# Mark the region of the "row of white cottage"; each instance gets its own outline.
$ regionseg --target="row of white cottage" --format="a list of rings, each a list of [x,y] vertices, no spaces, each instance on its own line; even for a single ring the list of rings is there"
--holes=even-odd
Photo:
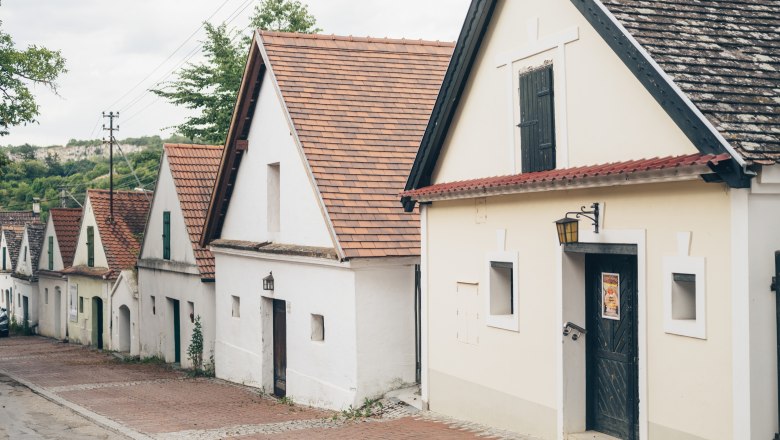
[[[2,301],[15,301],[15,314],[37,306],[40,333],[189,365],[186,350],[198,315],[205,331],[205,358],[214,360],[217,376],[320,407],[341,408],[419,381],[422,402],[431,410],[552,440],[591,430],[626,439],[760,439],[778,432],[777,299],[769,286],[780,241],[776,220],[780,215],[780,114],[776,52],[752,41],[768,40],[779,11],[768,2],[744,0],[737,15],[724,2],[593,0],[473,0],[457,45],[435,42],[259,32],[255,35],[225,146],[166,145],[155,193],[115,193],[113,216],[106,192],[91,190],[74,235],[58,226],[58,218],[79,213],[53,209],[38,254],[38,272],[23,272],[31,227],[15,250],[18,270]],[[577,242],[560,245],[552,222],[563,216],[575,217],[579,207],[599,209],[581,224]]]

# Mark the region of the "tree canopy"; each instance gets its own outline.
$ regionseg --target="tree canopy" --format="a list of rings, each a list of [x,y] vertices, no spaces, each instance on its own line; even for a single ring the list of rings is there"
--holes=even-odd
[[[235,29],[228,28],[226,23],[216,26],[210,23],[205,23],[206,39],[203,43],[204,62],[185,66],[178,73],[178,79],[161,88],[150,90],[155,94],[164,98],[176,105],[199,111],[197,115],[190,117],[183,123],[175,127],[177,133],[191,139],[199,139],[205,143],[224,144],[246,61],[246,54],[250,39],[242,35]],[[296,0],[263,0],[255,9],[251,22],[252,27],[265,30],[306,33],[312,33],[322,31],[316,27],[316,20],[308,11],[307,6]]]
[[[22,50],[16,48],[11,36],[0,29],[0,136],[9,134],[9,127],[35,122],[39,112],[39,108],[29,86],[38,84],[43,85],[56,93],[56,80],[62,73],[66,72],[65,60],[58,51],[53,51],[33,44]]]

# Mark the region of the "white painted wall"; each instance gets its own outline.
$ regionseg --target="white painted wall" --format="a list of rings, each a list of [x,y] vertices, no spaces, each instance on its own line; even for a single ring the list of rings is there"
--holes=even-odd
[[[149,219],[144,236],[144,240],[142,245],[141,258],[163,259],[163,212],[169,211],[171,222],[171,249],[170,260],[194,265],[196,262],[176,191],[167,155],[163,154],[162,162],[159,175],[152,202]]]
[[[21,299],[16,305],[14,309],[14,314],[18,323],[22,324],[24,315],[24,299],[26,296],[28,303],[28,324],[31,328],[37,326],[38,322],[38,310],[39,306],[38,301],[38,285],[36,281],[32,283],[26,280],[16,278],[12,278],[13,282],[13,291],[15,296],[14,301],[21,295]]]
[[[306,171],[302,155],[296,146],[270,74],[266,70],[248,138],[249,146],[242,159],[231,200],[220,238],[261,242],[268,241],[310,246],[333,247],[333,243],[317,196]],[[268,225],[267,201],[268,165],[279,163],[280,177],[280,231],[270,233]]]
[[[123,305],[128,308],[130,313],[129,326],[130,341],[129,348],[129,353],[134,356],[140,355],[140,345],[139,304],[136,274],[133,270],[124,270],[112,287],[110,293],[110,302],[111,318],[112,322],[110,326],[111,339],[110,346],[113,350],[120,351],[125,351],[121,344],[122,328],[125,324],[120,316],[120,309]]]
[[[361,402],[366,398],[374,398],[379,397],[389,390],[398,388],[415,383],[415,361],[414,264],[401,264],[390,266],[355,269],[357,338],[358,393],[355,401]]]
[[[41,335],[64,340],[68,318],[67,311],[67,279],[63,277],[59,277],[39,276],[38,286],[40,299],[39,304],[39,326],[38,331]],[[56,308],[57,302],[57,289],[59,289],[60,295],[60,307]],[[45,294],[47,288],[50,295],[48,305],[45,300]],[[59,317],[59,325],[57,325],[57,317]]]
[[[23,234],[15,267],[15,273],[28,276],[32,274],[32,268],[31,253],[27,230],[25,227]]]
[[[775,310],[777,292],[770,291],[771,278],[775,272],[774,253],[780,250],[780,230],[777,225],[780,220],[780,191],[772,193],[752,193],[748,200],[748,235],[749,259],[747,266],[749,270],[746,291],[736,292],[740,295],[748,295],[749,307],[749,321],[740,324],[749,326],[749,377],[743,377],[739,387],[749,390],[750,400],[748,413],[751,420],[745,420],[745,425],[750,427],[750,438],[771,438],[778,431],[777,364],[777,353],[776,336],[777,326]]]
[[[77,321],[73,322],[69,320],[68,325],[69,340],[84,345],[91,345],[97,342],[92,339],[92,322],[94,318],[92,315],[92,298],[95,297],[101,298],[103,305],[103,326],[102,331],[103,335],[104,349],[110,349],[110,343],[111,341],[109,327],[111,312],[109,305],[109,293],[113,283],[109,280],[103,280],[96,278],[74,275],[68,275],[68,293],[72,285],[78,288],[78,297],[83,298],[84,306],[83,311],[78,311],[77,316]],[[97,247],[96,249],[96,259],[97,257]],[[86,265],[86,258],[84,262]],[[76,306],[78,309],[78,302]]]
[[[519,120],[518,75],[521,70],[553,61],[556,119],[557,164],[560,168],[670,155],[690,154],[698,151],[569,0],[503,0],[498,3],[455,115],[433,177],[433,183],[516,173],[521,170],[512,163],[519,163]],[[567,44],[562,36],[573,31],[578,39]],[[511,71],[506,66],[507,60],[512,60]]]
[[[73,262],[73,266],[87,266],[88,261],[87,238],[87,226],[94,226],[94,267],[99,267],[108,268],[107,260],[100,236],[100,232],[96,222],[93,209],[88,197],[84,205],[83,215]]]
[[[46,226],[38,267],[39,269],[48,270],[48,259],[49,237],[53,237],[54,252],[53,257],[53,269],[51,270],[58,271],[64,269],[64,266],[59,245],[58,240],[53,223],[52,216],[49,215]]]
[[[140,353],[142,357],[158,356],[169,362],[174,362],[174,329],[173,316],[167,305],[167,298],[179,300],[180,304],[182,364],[186,369],[193,365],[185,354],[191,340],[194,324],[189,317],[188,302],[192,302],[195,316],[200,316],[204,340],[204,362],[208,362],[214,351],[214,340],[216,331],[214,294],[215,284],[201,281],[199,275],[190,274],[139,267],[138,275],[140,299],[140,311],[142,323],[140,330]],[[152,296],[155,296],[155,307],[152,311]]]

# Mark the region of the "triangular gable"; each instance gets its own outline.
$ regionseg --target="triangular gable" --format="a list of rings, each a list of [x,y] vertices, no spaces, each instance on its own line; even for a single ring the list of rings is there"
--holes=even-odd
[[[416,213],[404,214],[396,208],[396,198],[410,167],[452,51],[452,44],[433,42],[292,34],[263,32],[258,34],[253,45],[210,207],[202,244],[219,237],[243,153],[254,108],[251,104],[257,97],[264,69],[269,68],[293,129],[293,137],[303,153],[307,168],[342,259],[361,257],[419,256],[419,220]]]
[[[721,136],[695,107],[686,103],[686,98],[663,71],[654,67],[652,59],[645,59],[641,56],[646,53],[629,34],[620,32],[620,27],[613,26],[609,35],[596,28],[610,46],[692,142],[697,149],[704,154],[714,154],[729,153],[733,159],[729,161],[720,161],[714,171],[733,187],[748,187],[750,175],[743,166],[745,162],[729,143]],[[470,75],[485,35],[492,20],[497,0],[473,0],[469,9],[450,64],[405,187],[406,192],[430,185],[432,175]],[[598,14],[607,10],[596,0],[570,0],[591,20],[598,19]],[[410,197],[404,196],[401,200],[406,210],[411,211],[416,204]],[[600,16],[602,26],[607,26],[611,21],[607,16]],[[622,48],[620,53],[615,47]]]
[[[23,233],[23,228],[16,226],[8,226],[2,228],[2,244],[6,247],[7,253],[6,270],[12,271],[15,270]]]
[[[72,265],[73,259],[78,238],[82,212],[82,208],[52,208],[49,212],[49,222],[51,229],[47,225],[46,235],[53,234],[55,245],[55,252],[58,252],[64,267],[68,267]],[[44,239],[44,245],[43,254],[47,253],[48,247],[48,239]]]
[[[36,274],[44,235],[45,225],[40,223],[26,224],[22,234],[19,252],[14,270],[14,273],[31,276]]]

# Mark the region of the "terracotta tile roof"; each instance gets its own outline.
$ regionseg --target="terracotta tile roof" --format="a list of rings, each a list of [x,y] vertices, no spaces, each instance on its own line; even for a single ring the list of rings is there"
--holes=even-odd
[[[41,223],[29,223],[25,225],[27,231],[29,248],[29,255],[33,274],[37,273],[38,264],[43,242],[45,230],[45,224]]]
[[[780,16],[780,2],[773,0],[710,1],[696,0],[602,0],[604,4],[690,99],[714,126],[745,159],[764,164],[780,162]]]
[[[213,279],[215,268],[213,255],[210,250],[200,247],[199,243],[207,213],[210,199],[217,176],[224,147],[220,146],[177,144],[165,144],[164,149],[167,156],[180,204],[199,270],[203,279]]]
[[[81,208],[53,208],[48,212],[52,219],[54,229],[57,239],[64,267],[68,267],[72,265],[74,255],[79,233],[82,210]]]
[[[0,227],[7,226],[18,226],[23,227],[26,223],[38,221],[38,216],[32,211],[0,211]]]
[[[721,161],[729,161],[731,157],[725,153],[718,155],[704,155],[698,153],[690,155],[637,160],[590,166],[585,166],[572,168],[476,179],[438,184],[403,192],[401,196],[407,196],[416,200],[432,198],[439,196],[462,194],[477,192],[487,193],[491,190],[529,186],[542,183],[566,183],[591,178],[598,178],[619,176],[624,177],[666,170],[702,169],[712,165],[716,165]]]
[[[404,213],[398,206],[397,195],[404,186],[454,48],[453,43],[260,32],[261,39],[319,191],[345,257],[419,256],[420,238],[418,213]]]
[[[114,205],[114,220],[109,222],[109,190],[102,190],[92,189],[88,191],[87,196],[92,206],[98,230],[108,262],[109,267],[113,272],[113,276],[117,276],[121,270],[135,267],[140,248],[141,240],[144,232],[149,210],[152,194],[148,192],[122,191],[114,191],[113,201]]]
[[[7,266],[11,271],[15,270],[16,263],[21,245],[21,241],[23,237],[23,226],[15,225],[3,226],[2,231],[5,235],[8,253],[10,261],[7,261]]]

